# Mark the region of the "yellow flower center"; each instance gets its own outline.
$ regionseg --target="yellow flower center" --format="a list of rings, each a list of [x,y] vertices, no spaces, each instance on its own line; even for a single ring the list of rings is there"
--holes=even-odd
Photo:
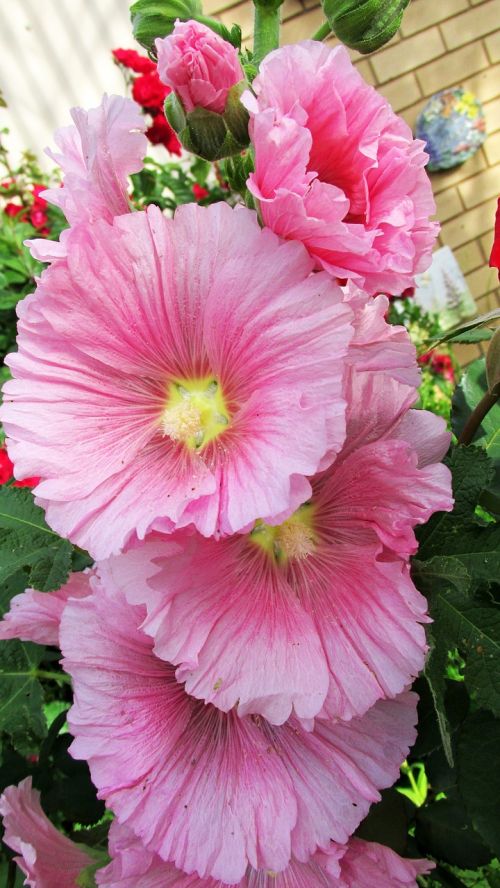
[[[279,564],[285,563],[290,559],[305,559],[315,551],[316,545],[316,539],[313,525],[314,505],[307,503],[300,507],[293,515],[280,525],[272,526],[258,519],[250,535],[251,541],[261,547]]]
[[[163,433],[174,441],[185,443],[191,449],[198,450],[219,436],[229,425],[229,413],[219,383],[212,376],[201,379],[184,380],[174,380],[169,385],[167,403],[161,418]]]

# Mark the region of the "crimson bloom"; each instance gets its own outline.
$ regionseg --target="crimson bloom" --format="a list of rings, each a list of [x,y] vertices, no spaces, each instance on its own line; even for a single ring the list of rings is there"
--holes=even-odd
[[[160,110],[155,112],[151,126],[146,130],[145,134],[151,144],[161,144],[172,154],[180,156],[182,153],[182,148],[176,134],[168,122],[163,111]]]
[[[156,66],[154,62],[147,57],[140,54],[135,50],[131,49],[125,49],[117,48],[112,51],[112,55],[118,63],[131,70],[137,73],[144,74],[152,73],[156,70]]]
[[[498,269],[499,277],[500,280],[500,198],[499,198],[497,207],[495,223],[494,241],[489,262],[489,265]]]

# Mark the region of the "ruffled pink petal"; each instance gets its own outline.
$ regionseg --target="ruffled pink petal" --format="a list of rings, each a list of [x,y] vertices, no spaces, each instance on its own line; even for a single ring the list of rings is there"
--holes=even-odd
[[[47,150],[48,155],[63,169],[64,181],[62,188],[52,188],[42,193],[45,200],[61,208],[71,226],[82,222],[92,223],[101,218],[111,222],[113,217],[130,211],[127,189],[127,176],[140,170],[147,150],[147,138],[143,135],[146,125],[138,105],[131,100],[122,97],[104,95],[100,106],[87,111],[81,108],[74,108],[71,112],[75,125],[57,130],[55,138],[60,153]]]
[[[386,888],[417,888],[416,876],[428,874],[436,865],[432,862],[427,860],[402,858],[389,848],[377,843],[369,842],[354,838],[350,841],[342,861],[342,872],[339,881],[334,883],[339,888],[381,888],[381,884]]]
[[[343,46],[331,48],[310,40],[276,50],[265,58],[252,85],[255,96],[245,93],[243,100],[250,114],[250,133],[255,152],[255,171],[247,184],[259,201],[264,223],[285,238],[301,239],[318,264],[334,276],[350,279],[370,293],[400,293],[413,282],[414,275],[428,267],[439,225],[428,220],[435,210],[431,186],[423,168],[427,159],[422,143],[414,140],[408,126],[393,113],[388,103],[361,79]],[[298,161],[294,172],[290,162],[295,148],[289,134],[294,133]]]
[[[29,589],[13,598],[10,603],[10,609],[4,616],[0,624],[0,640],[16,638],[41,644],[59,646],[59,626],[62,613],[69,598],[82,598],[90,593],[89,581],[91,576],[88,572],[72,573],[66,584],[57,591],[50,593],[42,593],[35,590]]]
[[[348,725],[319,720],[310,734],[295,719],[276,729],[258,717],[238,718],[234,712],[225,714],[190,697],[175,679],[173,667],[154,656],[151,641],[136,627],[144,617],[144,610],[127,604],[123,595],[106,583],[89,598],[69,601],[62,619],[62,643],[66,667],[74,680],[75,700],[69,719],[74,739],[72,755],[87,759],[99,794],[113,808],[120,822],[131,827],[147,847],[186,872],[231,883],[243,879],[247,866],[283,871],[293,855],[305,862],[318,846],[329,848],[330,839],[344,843],[379,795],[379,789],[392,783],[415,735],[415,696],[406,694],[396,701],[382,701],[363,718]]]
[[[76,880],[82,869],[92,864],[93,860],[82,848],[57,830],[48,819],[41,808],[39,792],[33,789],[30,776],[17,785],[6,788],[0,798],[0,813],[3,818],[4,833],[3,840],[19,856],[15,857],[16,862],[27,878],[24,884],[37,888],[75,888]]]
[[[205,535],[233,533],[257,519],[292,511],[311,488],[305,479],[339,452],[345,436],[343,381],[346,353],[352,334],[352,313],[341,292],[325,274],[311,276],[312,262],[300,244],[280,243],[273,233],[259,229],[255,213],[218,204],[208,207],[182,206],[171,221],[156,208],[116,218],[113,227],[104,221],[72,230],[67,259],[53,264],[42,276],[36,292],[19,306],[19,350],[8,358],[14,378],[5,384],[2,417],[17,477],[41,477],[35,493],[52,527],[101,559],[154,529],[166,531],[192,523]],[[213,375],[219,382],[232,414],[227,431],[200,451],[194,451],[163,434],[162,421],[170,380]]]

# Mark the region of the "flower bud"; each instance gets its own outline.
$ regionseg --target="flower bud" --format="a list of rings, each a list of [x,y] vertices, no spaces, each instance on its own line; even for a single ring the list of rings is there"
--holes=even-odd
[[[172,88],[173,92],[168,98],[165,105],[165,114],[185,148],[208,160],[217,160],[240,152],[248,143],[248,113],[239,100],[246,84],[236,49],[205,26],[195,21],[177,22],[171,36],[156,41],[158,56],[158,72],[162,82]]]
[[[335,34],[344,44],[365,54],[375,51],[389,41],[399,28],[405,8],[409,5],[409,0],[323,0],[324,11],[330,25]]]
[[[161,81],[174,90],[186,113],[193,111],[197,106],[223,115],[231,87],[243,80],[244,76],[236,49],[204,25],[192,20],[188,22],[176,22],[172,35],[155,41],[158,55],[158,71]]]
[[[201,14],[202,9],[200,0],[137,0],[131,6],[130,13],[135,39],[149,51],[154,50],[154,43],[156,38],[165,36],[173,32],[175,22],[179,19],[185,21]]]

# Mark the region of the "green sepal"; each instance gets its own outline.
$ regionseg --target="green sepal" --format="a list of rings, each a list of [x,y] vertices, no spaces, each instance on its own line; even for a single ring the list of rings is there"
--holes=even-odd
[[[324,11],[330,25],[336,36],[346,45],[364,54],[371,53],[390,41],[400,26],[404,11],[409,4],[409,0],[323,0]]]
[[[248,131],[249,115],[246,109],[240,100],[241,96],[248,86],[247,82],[244,80],[236,84],[230,89],[227,97],[225,110],[223,116],[228,129],[238,144],[243,147],[249,145],[249,135]]]
[[[155,51],[154,43],[157,38],[162,38],[172,33],[176,20],[186,21],[192,19],[196,19],[202,12],[201,3],[197,0],[137,0],[131,5],[130,12],[134,37],[143,46],[154,55]]]
[[[186,125],[186,116],[182,104],[173,91],[167,97],[164,104],[164,113],[169,123],[176,133],[178,134],[183,131]]]

